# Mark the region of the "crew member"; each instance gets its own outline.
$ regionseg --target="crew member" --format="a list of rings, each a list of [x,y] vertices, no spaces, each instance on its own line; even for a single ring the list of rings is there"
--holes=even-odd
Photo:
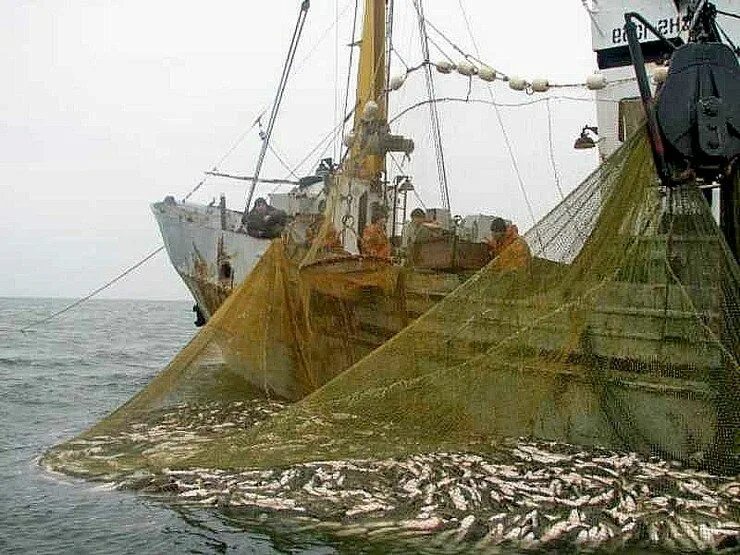
[[[361,243],[362,249],[362,254],[384,258],[391,258],[391,245],[386,231],[387,221],[387,217],[381,210],[372,215],[372,223],[366,227],[363,231]]]
[[[515,270],[527,266],[531,260],[531,252],[525,240],[519,236],[517,226],[513,224],[508,224],[501,218],[494,218],[490,225],[491,234],[488,240],[489,251],[491,256],[494,260],[494,267],[504,270]]]
[[[247,234],[253,237],[260,238],[274,238],[280,236],[284,228],[287,221],[287,214],[283,211],[270,206],[265,199],[261,198],[257,198],[252,209],[247,215],[244,222]]]
[[[402,233],[402,247],[406,252],[420,239],[424,238],[426,229],[424,225],[426,221],[426,212],[420,208],[416,208],[410,213],[411,221],[404,225]]]

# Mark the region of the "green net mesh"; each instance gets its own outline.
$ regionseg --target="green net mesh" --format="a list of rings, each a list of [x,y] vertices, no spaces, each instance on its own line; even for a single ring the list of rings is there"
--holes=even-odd
[[[462,452],[493,457],[511,436],[655,455],[724,474],[738,471],[740,305],[738,268],[695,182],[668,189],[657,186],[648,142],[642,132],[631,139],[523,237],[532,257],[502,255],[435,304],[440,295],[415,296],[413,283],[440,277],[382,261],[320,252],[329,227],[325,224],[309,250],[276,240],[247,280],[232,294],[205,327],[141,393],[83,435],[50,451],[44,459],[52,468],[92,477],[205,468],[215,471],[285,468],[296,464],[398,458]],[[412,307],[422,301],[427,303],[420,318]]]

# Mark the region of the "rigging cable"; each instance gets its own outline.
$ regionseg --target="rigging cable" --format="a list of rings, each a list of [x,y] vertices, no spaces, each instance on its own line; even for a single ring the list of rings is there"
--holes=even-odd
[[[339,0],[335,0],[334,5],[334,53],[333,59],[334,81],[333,104],[334,125],[338,124],[339,117],[339,28],[338,24],[339,20]],[[338,144],[336,139],[332,142],[333,150],[333,158],[337,158]]]
[[[269,147],[270,151],[275,157],[283,168],[291,174],[295,179],[299,179],[299,178],[283,158],[271,144]]]
[[[414,195],[419,203],[426,212],[428,209],[426,205],[416,189],[412,188],[411,190]],[[392,153],[388,153],[391,159],[394,163],[400,173],[403,174],[405,173],[402,164],[400,164]],[[404,161],[407,159],[405,157]]]
[[[519,187],[525,201],[533,226],[537,223],[532,204],[527,193],[515,154],[500,112],[499,105],[493,104],[497,120],[501,129],[505,144],[514,170],[516,175]],[[476,52],[476,56],[480,57],[480,51],[469,24],[469,21],[461,0],[459,0],[459,4],[466,22],[471,41]],[[487,84],[487,88],[492,101],[495,101],[494,93],[490,84]]]
[[[258,123],[267,110],[267,108],[263,108],[251,126],[239,136],[228,150],[222,157],[211,169],[212,172],[217,172],[220,166],[234,151],[241,143],[248,134]],[[330,26],[325,29],[320,37],[304,58],[297,63],[295,73],[300,73],[303,68],[313,55],[318,47],[325,39],[333,28],[339,23],[336,19]],[[182,200],[187,200],[207,182],[207,178],[203,178]],[[339,21],[343,18],[351,4],[348,3],[342,10],[339,16]]]
[[[342,122],[332,129],[320,139],[318,143],[311,149],[297,165],[295,165],[290,173],[294,173],[300,170],[303,166],[329,139],[334,137],[339,131],[341,127],[345,125],[348,120],[354,115],[354,108],[344,119]],[[270,192],[274,192],[280,186],[278,185]],[[330,146],[331,142],[328,143]],[[325,148],[324,152],[326,152]]]
[[[112,279],[83,297],[78,299],[56,312],[42,319],[33,322],[21,328],[4,331],[4,333],[19,332],[25,332],[48,322],[82,304],[110,287],[149,261],[165,248],[163,244]],[[251,125],[235,139],[227,151],[213,166],[211,172],[206,172],[206,176],[202,179],[182,198],[182,202],[188,201],[205,183],[210,175],[228,177],[224,174],[219,174],[217,170],[222,163],[232,154],[250,132],[257,126],[261,124],[261,120],[267,109],[263,109],[253,121]],[[302,166],[306,159],[324,143],[325,139],[324,138],[294,170],[289,170],[289,175],[295,176],[295,169]],[[316,48],[316,45],[299,64],[299,70],[311,56]],[[355,0],[355,23],[353,27],[353,40],[355,33],[358,4],[358,0]],[[286,169],[289,169],[274,149],[270,148],[272,152]],[[307,9],[309,4],[308,0],[304,0],[301,10]],[[320,43],[332,27],[329,27],[318,42]],[[256,174],[251,179],[256,182],[261,181]],[[342,11],[341,18],[349,6]],[[342,122],[343,126],[350,116]],[[329,134],[335,133],[335,128]],[[347,103],[345,99],[345,113]],[[348,88],[349,86],[349,73],[348,75]]]
[[[717,29],[722,36],[727,42],[736,55],[740,55],[740,49],[734,43],[730,37],[725,31],[719,24],[715,22],[715,25]]]
[[[483,62],[477,57],[466,52],[443,33],[432,22],[427,19],[425,23],[456,51],[467,60],[471,60],[481,65],[488,65]],[[505,73],[497,69],[492,67],[496,72],[497,75],[501,75],[504,79],[508,79],[508,75]],[[475,40],[471,37],[472,39],[475,47]],[[479,52],[477,56],[480,56]]]
[[[547,117],[548,127],[548,135],[549,157],[553,172],[556,187],[561,199],[564,200],[565,196],[561,186],[561,182],[555,159],[553,133],[553,126],[551,104],[549,96],[546,100]]]
[[[226,152],[213,166],[212,171],[217,171],[219,167],[234,151],[241,143],[248,133],[252,131],[256,126],[260,124],[260,121],[266,110],[264,108],[255,119],[248,129],[241,133]],[[206,183],[207,177],[202,179],[199,183],[182,198],[182,202],[186,201]]]
[[[119,274],[115,277],[85,296],[67,305],[63,308],[42,319],[32,322],[17,330],[7,330],[10,331],[16,331],[24,333],[33,328],[37,327],[46,323],[81,304],[111,286],[124,277],[131,273],[154,257],[165,248],[163,245],[152,251],[142,259]]]
[[[431,128],[436,157],[436,161],[441,198],[444,209],[450,211],[450,200],[445,160],[441,136],[441,130],[439,116],[436,103],[430,102],[429,106]],[[425,79],[428,97],[430,100],[436,97],[432,70],[430,61],[429,44],[423,8],[423,0],[412,0],[417,13],[424,64]]]
[[[441,103],[454,102],[474,104],[482,104],[501,107],[522,107],[546,102],[550,99],[557,100],[565,100],[577,102],[585,102],[592,103],[595,99],[567,96],[553,96],[549,97],[539,98],[521,102],[509,103],[499,102],[483,99],[456,97],[439,97],[431,100],[427,99],[418,102],[405,108],[389,120],[389,124],[393,123],[410,112],[431,103]],[[620,100],[610,99],[596,99],[599,102],[615,104],[619,104]]]
[[[253,196],[259,177],[264,160],[283,96],[287,85],[287,81],[291,70],[307,16],[308,11],[310,4],[309,0],[303,0],[290,45],[274,102],[263,141],[263,145],[258,158],[257,165],[254,172],[254,180],[251,185],[248,194],[244,213],[246,214],[249,210]]]
[[[447,60],[448,61],[454,64],[455,63],[453,59],[441,48],[437,42],[430,37],[428,37],[429,42],[443,55]]]
[[[719,14],[730,17],[740,19],[740,15],[736,13],[723,11],[721,10],[716,10],[716,13]]]
[[[386,53],[385,68],[386,72],[385,79],[385,89],[386,91],[390,90],[391,53],[394,52],[393,43],[394,4],[393,0],[387,0],[386,17],[386,44],[385,49]],[[386,94],[386,117],[389,103],[389,98]],[[407,68],[409,67],[401,60]]]
[[[359,0],[355,0],[355,4],[353,20],[352,35],[350,46],[350,51],[347,74],[347,79],[346,81],[343,114],[347,114],[349,103],[349,96],[353,62],[355,46],[356,44],[356,33],[358,10]],[[340,142],[345,135],[345,126],[350,117],[346,115],[341,125]]]

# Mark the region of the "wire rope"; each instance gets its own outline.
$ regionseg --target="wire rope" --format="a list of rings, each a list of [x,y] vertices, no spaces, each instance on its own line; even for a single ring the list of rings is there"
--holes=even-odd
[[[509,155],[517,180],[518,184],[534,227],[537,222],[532,204],[529,198],[519,166],[505,125],[499,107],[494,103],[493,105],[497,120],[501,129],[507,151]],[[480,50],[468,24],[468,30],[472,44],[476,52],[476,56],[480,57]],[[487,83],[487,88],[492,101],[496,100],[491,86]],[[468,23],[468,19],[461,0],[459,0],[459,4],[463,13],[464,18]]]
[[[443,146],[441,136],[441,125],[436,103],[432,102],[429,105],[431,130],[435,152],[439,186],[442,204],[445,209],[450,210],[450,199],[446,167]],[[425,80],[428,98],[433,100],[436,96],[433,77],[431,68],[428,37],[426,27],[423,4],[423,0],[412,0],[417,13],[424,66]]]
[[[565,196],[561,186],[561,180],[556,163],[554,150],[553,127],[553,122],[550,98],[547,98],[545,104],[547,113],[549,157],[553,172],[556,187],[561,199],[564,200]]]
[[[310,5],[309,0],[303,0],[296,23],[278,87],[265,134],[263,140],[263,145],[258,158],[256,167],[254,171],[254,180],[250,187],[246,202],[245,213],[249,210],[253,196],[256,187],[272,133],[274,128],[283,96],[287,86],[287,81],[291,71],[307,16],[308,10]]]
[[[347,114],[349,106],[349,99],[352,70],[356,40],[357,20],[359,5],[359,0],[355,0],[355,4],[353,20],[352,35],[350,46],[350,52],[348,64],[347,77],[345,89],[345,97],[344,101],[343,114]],[[342,123],[340,137],[344,137],[346,124],[350,117],[346,116]]]
[[[24,333],[32,329],[40,326],[75,308],[111,286],[140,267],[153,258],[165,248],[162,245],[152,251],[136,263],[129,267],[112,279],[83,297],[67,305],[63,308],[46,317],[30,323],[16,330],[6,330],[9,332],[17,332]]]

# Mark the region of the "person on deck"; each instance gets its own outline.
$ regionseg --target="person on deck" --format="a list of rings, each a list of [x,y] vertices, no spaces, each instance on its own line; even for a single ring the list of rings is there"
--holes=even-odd
[[[363,255],[387,258],[391,258],[391,245],[386,231],[387,221],[386,215],[382,212],[376,212],[372,217],[372,223],[366,227],[363,231],[361,243],[362,248],[361,251]]]
[[[287,222],[287,214],[283,211],[270,206],[265,199],[260,197],[256,199],[253,207],[244,219],[245,228],[248,235],[258,238],[266,238],[271,239],[280,236]]]
[[[525,240],[519,236],[517,226],[513,224],[508,224],[501,218],[494,218],[490,225],[491,234],[488,240],[489,251],[492,259],[494,259],[494,267],[504,270],[514,270],[525,267],[531,262],[531,252]]]
[[[411,221],[404,225],[402,233],[402,248],[407,252],[416,243],[417,239],[423,238],[425,230],[424,224],[426,223],[426,212],[420,208],[416,208],[410,213]]]

